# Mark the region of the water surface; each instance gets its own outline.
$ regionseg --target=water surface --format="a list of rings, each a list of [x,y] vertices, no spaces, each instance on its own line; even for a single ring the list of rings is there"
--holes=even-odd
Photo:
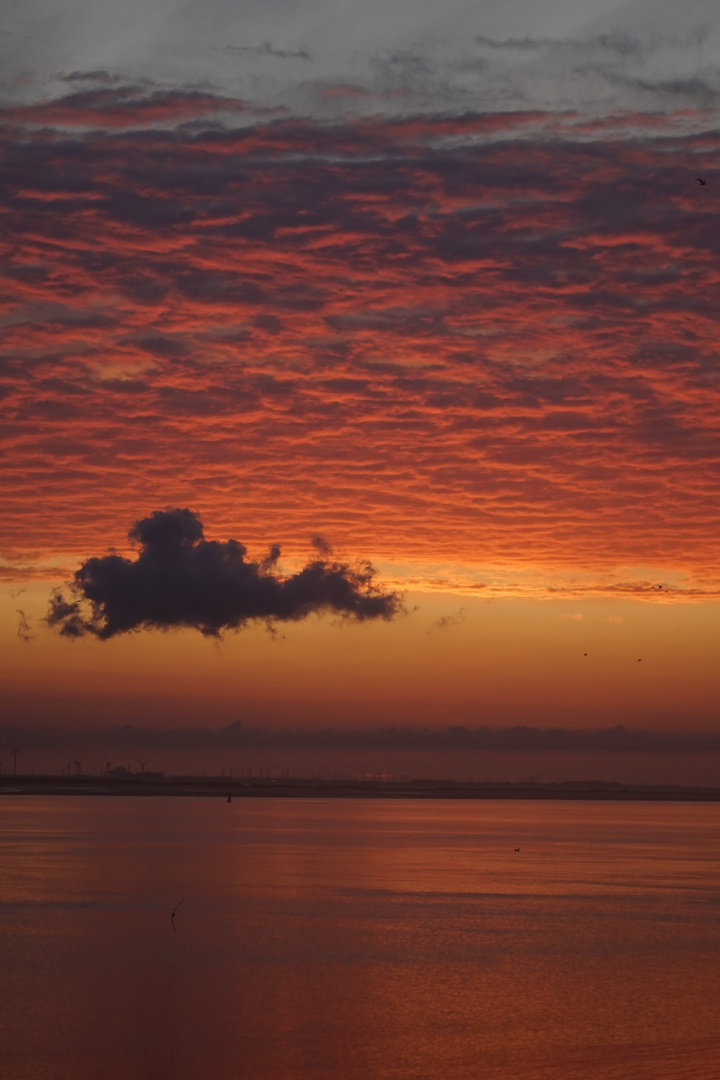
[[[653,804],[335,800],[100,798],[6,798],[0,801],[0,1076],[5,1080],[226,1080],[356,1080],[447,1080],[454,1077],[494,1080],[630,1080],[716,1080],[720,1075],[720,806]]]

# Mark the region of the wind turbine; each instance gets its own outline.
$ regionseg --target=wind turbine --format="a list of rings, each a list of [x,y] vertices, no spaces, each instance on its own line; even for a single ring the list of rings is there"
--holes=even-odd
[[[16,766],[17,750],[16,746],[12,743],[13,766],[13,775],[16,775]]]
[[[145,774],[144,773],[144,768],[147,763],[147,761],[141,761],[138,759],[136,759],[141,766],[141,773]]]
[[[82,762],[85,758],[81,758],[78,760],[76,760],[72,763],[75,767],[75,776],[82,776],[81,766]]]
[[[107,754],[106,757],[106,773],[108,776],[111,770],[111,761],[107,758]]]

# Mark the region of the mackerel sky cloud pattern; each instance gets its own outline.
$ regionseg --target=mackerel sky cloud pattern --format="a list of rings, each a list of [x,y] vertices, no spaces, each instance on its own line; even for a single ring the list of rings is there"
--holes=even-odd
[[[420,584],[428,566],[529,567],[550,591],[650,592],[664,568],[673,568],[678,594],[718,595],[720,415],[718,387],[718,131],[716,117],[693,108],[667,115],[627,113],[591,120],[567,110],[316,119],[255,111],[238,99],[128,85],[96,88],[73,82],[71,93],[52,102],[8,107],[1,119],[2,343],[4,556],[11,565],[85,556],[101,543],[124,544],[122,523],[157,505],[193,505],[224,537],[238,532],[259,549],[276,534],[301,558],[318,529],[341,549],[416,567]]]

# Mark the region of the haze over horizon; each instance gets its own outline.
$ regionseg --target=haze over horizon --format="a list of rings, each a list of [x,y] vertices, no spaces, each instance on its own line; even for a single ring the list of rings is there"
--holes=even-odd
[[[3,722],[22,728],[137,726],[218,728],[241,717],[274,728],[468,727],[609,730],[621,725],[669,737],[718,733],[720,586],[720,386],[718,379],[720,11],[710,2],[506,0],[502,3],[225,2],[128,3],[30,0],[0,20],[0,211],[2,218],[0,389],[3,399],[0,553]]]

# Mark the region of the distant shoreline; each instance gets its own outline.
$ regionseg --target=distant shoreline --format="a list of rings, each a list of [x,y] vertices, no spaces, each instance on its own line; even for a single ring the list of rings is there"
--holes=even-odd
[[[429,780],[400,781],[368,780],[322,780],[177,776],[144,778],[142,774],[121,778],[84,776],[0,776],[0,796],[46,795],[61,796],[133,796],[243,798],[341,798],[481,800],[486,799],[592,801],[720,802],[720,788],[667,785],[633,785],[599,781],[550,783],[514,782],[472,782]]]

